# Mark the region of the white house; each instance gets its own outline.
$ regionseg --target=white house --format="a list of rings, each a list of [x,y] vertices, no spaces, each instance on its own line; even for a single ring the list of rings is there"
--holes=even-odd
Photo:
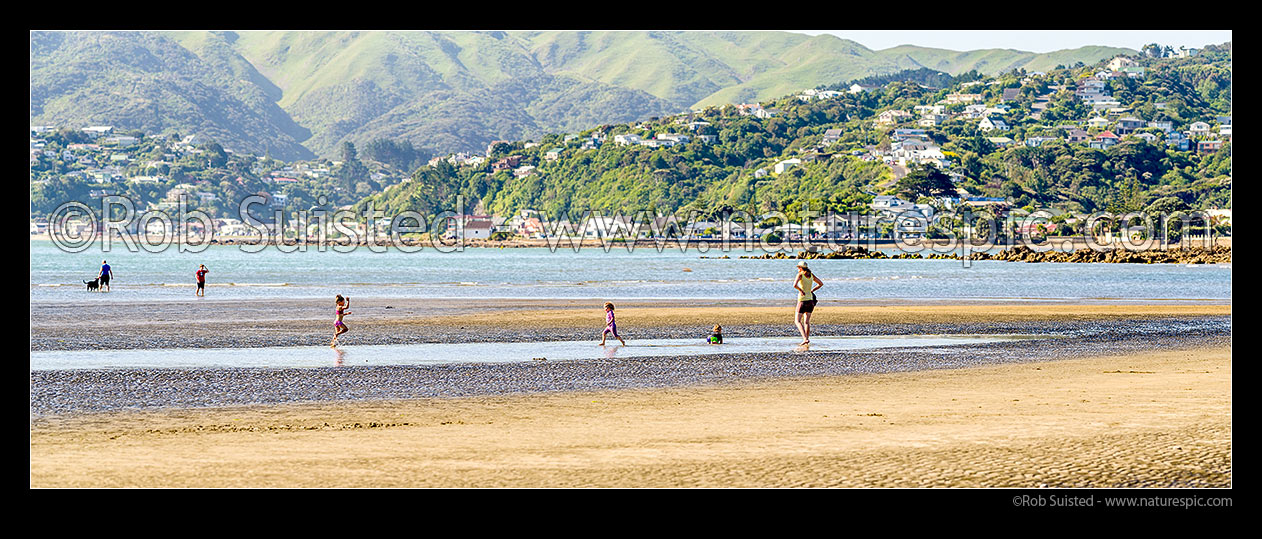
[[[686,144],[690,138],[688,135],[673,133],[658,133],[655,138],[662,141],[669,141],[678,144]]]
[[[1101,117],[1094,117],[1087,121],[1088,127],[1093,128],[1104,128],[1110,125],[1112,123],[1107,118]]]
[[[791,168],[802,164],[802,160],[797,158],[790,158],[777,163],[773,168],[774,174],[779,174]]]
[[[925,114],[917,122],[918,127],[932,127],[940,125],[949,119],[948,116],[941,114]]]
[[[1119,56],[1112,59],[1106,66],[1112,71],[1121,71],[1123,68],[1135,66],[1138,64],[1133,60],[1124,56]]]
[[[888,211],[899,212],[914,209],[916,204],[899,199],[897,196],[887,195],[875,196],[869,207],[876,211]]]
[[[1051,141],[1060,140],[1056,137],[1047,137],[1037,136],[1035,137],[1030,137],[1026,138],[1024,142],[1027,146],[1034,147],[1038,147],[1045,143]]]
[[[995,130],[1004,131],[1009,130],[1009,126],[1001,119],[987,116],[982,119],[978,126],[981,131],[990,131]]]

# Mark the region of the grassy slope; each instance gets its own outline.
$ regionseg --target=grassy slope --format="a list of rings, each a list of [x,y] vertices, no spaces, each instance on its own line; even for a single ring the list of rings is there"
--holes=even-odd
[[[973,68],[990,74],[1020,66],[1035,71],[1078,61],[1093,62],[1127,50],[1093,47],[1043,54],[998,49],[962,52],[906,46],[876,52],[832,35],[810,36],[788,32],[653,31],[547,32],[337,32],[243,31],[239,32],[164,32],[168,37],[244,85],[231,92],[260,111],[282,131],[319,153],[327,155],[342,141],[379,134],[408,135],[419,143],[439,144],[440,151],[455,149],[459,138],[452,130],[489,129],[477,139],[513,138],[532,131],[574,129],[576,121],[611,122],[716,104],[768,100],[814,86],[923,66],[956,74]],[[444,108],[421,100],[451,98],[458,111],[443,118],[409,118],[409,114],[441,112]],[[493,97],[505,88],[515,89],[513,95],[534,100],[520,103]],[[531,80],[541,91],[520,91],[522,80]],[[448,132],[429,135],[430,130],[440,127]],[[476,117],[476,125],[456,126]],[[610,106],[630,107],[614,114]]]
[[[269,152],[284,159],[306,159],[312,154],[298,142],[308,134],[269,98],[265,87],[252,82],[249,65],[220,50],[203,58],[165,35],[148,32],[36,32],[31,36],[31,121],[72,127],[100,123],[157,134],[176,132],[184,134],[197,133],[215,138],[227,147],[242,151]],[[204,36],[199,40],[191,40],[199,50],[212,50],[216,44],[215,36]]]
[[[1053,69],[1057,64],[1071,65],[1079,61],[1090,64],[1121,54],[1135,54],[1133,50],[1122,48],[1092,46],[1041,54],[1009,49],[987,49],[961,52],[957,51],[904,45],[878,51],[877,55],[897,64],[901,70],[925,67],[952,74],[958,74],[975,69],[983,74],[992,75],[1018,68],[1024,68],[1029,71],[1043,71]]]

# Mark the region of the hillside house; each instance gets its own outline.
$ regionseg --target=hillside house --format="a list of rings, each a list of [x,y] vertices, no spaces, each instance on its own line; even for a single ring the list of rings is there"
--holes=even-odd
[[[802,164],[802,160],[797,158],[791,158],[779,162],[774,165],[773,170],[774,174],[780,174],[789,169]]]
[[[893,125],[905,120],[910,120],[913,116],[906,111],[894,109],[896,110],[888,110],[883,112],[878,115],[875,125],[879,126],[886,125]]]
[[[941,114],[925,114],[917,122],[917,127],[933,127],[941,125],[949,119],[948,116]]]
[[[966,104],[983,100],[981,94],[950,93],[936,104]]]
[[[1095,136],[1093,140],[1089,144],[1090,147],[1103,150],[1107,149],[1115,144],[1119,141],[1119,137],[1110,131],[1106,131]]]
[[[520,155],[514,155],[512,156],[508,156],[493,163],[492,167],[494,171],[509,170],[519,165],[522,158]]]
[[[940,105],[918,105],[912,108],[916,114],[924,115],[931,114],[943,114],[946,106]]]
[[[988,116],[982,119],[978,126],[980,130],[985,132],[994,131],[1006,131],[1010,129],[1008,125],[1001,119]]]
[[[972,119],[982,118],[985,117],[985,112],[988,107],[980,104],[966,105],[962,113],[964,117]]]
[[[673,144],[685,144],[691,139],[688,135],[673,133],[658,133],[655,138],[660,141],[669,142]]]
[[[631,134],[614,135],[614,143],[621,145],[626,145],[639,144],[643,139],[639,135]]]
[[[1035,137],[1029,137],[1025,139],[1024,144],[1030,147],[1041,147],[1044,143],[1052,141],[1061,140],[1056,137],[1051,137],[1037,136]]]
[[[1116,131],[1121,134],[1129,133],[1142,128],[1146,127],[1146,122],[1134,117],[1125,117],[1118,120],[1116,126]]]
[[[1123,68],[1136,66],[1138,65],[1133,59],[1123,56],[1119,56],[1112,59],[1106,66],[1112,71],[1121,71]]]
[[[1189,151],[1191,148],[1191,142],[1189,137],[1182,133],[1176,131],[1176,132],[1167,133],[1166,140],[1167,145],[1180,151]]]

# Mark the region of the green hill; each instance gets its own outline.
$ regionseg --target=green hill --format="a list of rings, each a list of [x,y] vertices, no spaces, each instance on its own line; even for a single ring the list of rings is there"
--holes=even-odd
[[[962,114],[926,129],[924,133],[945,159],[920,169],[910,163],[900,179],[894,154],[895,129],[916,127],[914,118],[893,126],[873,127],[881,112],[932,104],[971,81],[964,76],[940,89],[926,88],[914,81],[895,80],[875,90],[802,101],[792,94],[761,103],[780,112],[770,119],[743,115],[734,107],[711,107],[688,119],[703,119],[708,125],[688,125],[674,116],[656,121],[588,127],[569,140],[562,133],[545,136],[539,145],[500,144],[489,161],[452,165],[445,161],[419,168],[408,181],[356,202],[360,210],[370,205],[389,214],[410,210],[425,212],[451,207],[457,194],[479,211],[508,217],[526,209],[574,219],[586,210],[671,212],[695,210],[708,216],[738,210],[757,215],[771,211],[792,211],[806,204],[825,211],[866,211],[874,194],[894,194],[942,207],[943,190],[924,179],[934,177],[972,195],[1007,198],[1018,207],[1052,208],[1069,212],[1181,211],[1231,206],[1231,144],[1228,136],[1217,151],[1183,150],[1166,143],[1161,128],[1141,128],[1153,141],[1129,137],[1110,146],[1068,141],[1063,126],[1083,127],[1095,114],[1069,90],[1050,89],[1101,71],[1103,62],[1050,70],[1043,76],[1027,77],[1009,72],[983,79],[975,89],[986,103],[998,104],[1005,89],[1018,88],[1017,96],[1006,101],[1009,132],[981,132],[978,120]],[[1168,122],[1179,132],[1202,120],[1213,125],[1231,114],[1230,45],[1208,46],[1194,58],[1136,58],[1147,71],[1143,78],[1122,77],[1108,80],[1106,88],[1140,119]],[[634,134],[647,141],[667,132],[690,136],[683,144],[661,147],[618,140],[618,135]],[[513,171],[493,162],[514,155],[524,167]],[[981,54],[956,67],[977,68]],[[1048,95],[1052,105],[1040,111],[1033,106]],[[776,172],[776,166],[792,159],[790,168]],[[592,136],[605,142],[592,149]],[[1091,127],[1091,136],[1107,128]]]
[[[164,133],[201,134],[219,140],[225,147],[293,160],[314,157],[301,143],[310,133],[289,118],[260,84],[267,81],[250,70],[250,64],[222,49],[205,55],[214,59],[208,62],[166,36],[143,32],[31,32],[30,99],[31,124],[53,124],[75,128],[90,125],[110,125],[125,130],[141,130],[152,134]],[[204,46],[211,50],[217,45],[209,38]]]
[[[957,74],[973,70],[989,76],[1018,69],[1047,72],[1058,65],[1071,66],[1078,62],[1089,65],[1119,55],[1135,55],[1136,51],[1124,48],[1090,46],[1047,53],[1035,53],[1006,49],[987,49],[963,52],[948,50],[905,45],[879,51],[877,55],[895,64],[901,69],[912,69],[924,67],[952,74]]]
[[[974,69],[989,75],[1012,69],[1045,70],[1058,64],[1093,63],[1125,50],[1094,47],[1044,54],[1005,50],[959,52],[908,46],[876,51],[831,35],[812,36],[788,32],[658,31],[539,32],[261,31],[221,32],[184,31],[180,32],[33,32],[31,49],[32,123],[80,124],[103,123],[153,132],[174,131],[209,135],[230,147],[294,160],[315,154],[335,158],[342,141],[363,144],[380,137],[403,139],[439,152],[482,151],[489,140],[530,138],[591,125],[635,121],[710,105],[767,100],[813,87],[923,67],[954,74]]]

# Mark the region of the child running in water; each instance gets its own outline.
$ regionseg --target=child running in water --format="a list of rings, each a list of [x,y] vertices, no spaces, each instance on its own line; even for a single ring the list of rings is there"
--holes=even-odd
[[[349,310],[349,297],[344,298],[339,294],[335,298],[336,309],[335,334],[329,347],[337,347],[337,338],[350,330],[343,322],[343,316],[352,314]]]
[[[607,302],[604,306],[606,314],[607,325],[603,331],[601,337],[600,346],[604,346],[605,344],[607,334],[611,333],[616,338],[624,345],[627,343],[618,335],[614,314],[614,306],[611,302]]]

